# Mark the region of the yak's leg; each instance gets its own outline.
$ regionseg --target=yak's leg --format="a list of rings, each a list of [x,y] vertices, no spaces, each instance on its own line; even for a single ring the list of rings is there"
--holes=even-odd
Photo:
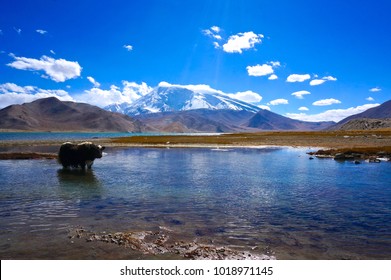
[[[90,160],[86,161],[86,162],[88,169],[92,169],[91,168],[94,162],[93,160]]]
[[[84,170],[85,170],[86,164],[85,162],[81,163],[80,162],[80,167]]]

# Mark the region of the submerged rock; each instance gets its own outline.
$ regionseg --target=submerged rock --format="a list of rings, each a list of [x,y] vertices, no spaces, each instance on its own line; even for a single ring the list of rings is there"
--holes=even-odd
[[[69,233],[69,238],[84,238],[88,242],[100,242],[111,243],[134,250],[139,251],[145,254],[158,255],[170,253],[177,255],[182,258],[196,260],[264,260],[275,259],[273,255],[257,254],[253,252],[235,250],[226,246],[222,246],[202,244],[195,241],[191,242],[177,241],[170,240],[168,233],[161,230],[156,232],[150,231],[128,232],[104,233],[100,234],[86,231],[83,229],[76,229]]]

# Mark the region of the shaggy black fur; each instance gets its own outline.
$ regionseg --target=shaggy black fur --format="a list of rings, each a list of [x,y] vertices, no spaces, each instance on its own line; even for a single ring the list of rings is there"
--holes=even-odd
[[[86,142],[78,144],[73,144],[68,142],[61,145],[58,156],[58,160],[60,164],[62,164],[64,168],[72,167],[75,168],[81,167],[84,170],[87,164],[88,169],[91,169],[93,162],[96,158],[102,158],[102,152],[105,148],[104,146],[96,145],[90,142]]]

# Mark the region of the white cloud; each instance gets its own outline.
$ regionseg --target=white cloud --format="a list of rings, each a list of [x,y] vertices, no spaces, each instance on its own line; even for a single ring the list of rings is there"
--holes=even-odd
[[[269,64],[273,66],[275,68],[276,67],[280,67],[281,65],[282,64],[278,61],[270,61]]]
[[[310,79],[310,75],[308,74],[292,74],[288,76],[286,81],[289,82],[304,82],[306,80]]]
[[[313,86],[321,85],[322,84],[326,82],[327,81],[336,81],[338,80],[334,77],[330,76],[326,76],[320,79],[315,79],[311,81],[310,80],[310,85]],[[316,77],[318,76],[316,75],[315,75]]]
[[[306,107],[303,106],[298,109],[300,111],[306,111],[310,110]]]
[[[320,85],[326,82],[326,80],[320,79],[315,79],[310,81],[310,85],[313,86]]]
[[[202,33],[207,36],[213,38],[217,40],[222,40],[222,38],[219,34],[221,30],[221,28],[217,26],[212,26],[212,27],[208,29],[202,30]],[[214,43],[216,43],[215,41]]]
[[[62,90],[49,90],[41,89],[37,87],[33,86],[19,86],[13,83],[6,83],[4,84],[0,84],[0,109],[8,106],[14,104],[20,104],[33,101],[42,98],[52,97],[56,97],[61,100],[66,101],[74,101],[72,97],[66,91]]]
[[[220,44],[217,42],[213,42],[213,44],[216,49],[219,48],[220,48]]]
[[[39,59],[21,57],[17,57],[11,54],[15,61],[6,65],[20,70],[44,71],[46,75],[42,75],[42,77],[49,78],[57,82],[63,82],[66,80],[75,78],[79,77],[82,69],[78,62],[70,61],[63,59],[55,59],[47,56],[43,56]]]
[[[286,114],[287,117],[304,121],[310,121],[314,122],[325,121],[331,121],[338,122],[347,117],[366,111],[366,110],[381,105],[379,104],[366,104],[364,105],[355,107],[351,107],[346,109],[338,109],[328,110],[324,112],[318,114],[308,115],[304,113],[300,113],[298,114],[294,113],[290,113]]]
[[[123,47],[128,51],[132,51],[133,50],[133,46],[131,45],[124,45]]]
[[[212,26],[210,29],[216,33],[219,33],[221,30],[221,28],[217,26]]]
[[[342,102],[338,100],[333,98],[328,98],[330,99],[325,99],[316,101],[312,103],[312,105],[317,106],[328,106],[334,104],[339,104]]]
[[[243,50],[247,50],[253,48],[254,48],[255,44],[263,42],[261,40],[264,36],[261,34],[255,34],[255,33],[251,31],[249,32],[239,33],[235,35],[230,36],[226,44],[223,45],[223,49],[225,52],[232,53],[242,53]]]
[[[75,100],[92,104],[100,107],[104,107],[115,103],[119,104],[124,102],[131,103],[148,93],[153,89],[143,82],[140,84],[133,82],[123,81],[122,84],[123,85],[122,89],[112,84],[109,89],[106,90],[95,87],[89,90],[85,90],[84,93],[74,96]]]
[[[218,90],[214,89],[208,85],[204,84],[192,85],[191,84],[187,85],[171,84],[167,82],[163,81],[159,83],[158,86],[163,87],[176,87],[185,88],[196,92],[203,93],[215,93],[226,94],[220,90]]]
[[[123,94],[124,94],[130,98],[131,102],[132,102],[147,94],[153,90],[153,88],[149,86],[144,82],[140,83],[142,84],[137,84],[136,82],[122,81],[123,87]]]
[[[94,86],[95,87],[100,87],[100,83],[96,81],[93,77],[89,76],[87,78]]]
[[[374,98],[372,97],[367,97],[366,100],[369,101],[374,101]]]
[[[270,105],[276,106],[275,105],[289,104],[288,101],[289,100],[283,99],[276,99],[271,101],[267,104]]]
[[[271,74],[275,73],[274,72],[273,67],[270,65],[266,64],[260,65],[259,64],[255,66],[247,66],[246,68],[248,72],[249,76],[263,76]]]
[[[278,67],[280,66],[280,62],[276,61],[272,61],[261,65],[257,64],[256,66],[248,66],[246,67],[249,76],[264,76],[272,74],[268,79],[270,80],[274,80],[278,78],[274,73],[274,68]]]
[[[303,99],[303,95],[307,95],[311,93],[308,91],[302,90],[300,91],[294,92],[290,95],[292,95],[299,99]]]
[[[325,80],[330,81],[337,81],[337,78],[330,76],[326,76],[322,78]]]
[[[56,53],[52,50],[50,50],[50,54],[51,52],[54,56]]]
[[[181,86],[179,85],[171,84],[165,81],[161,81],[158,85],[160,87],[172,87]]]
[[[381,91],[381,88],[377,87],[373,87],[375,88],[372,88],[368,91],[373,92],[377,92]]]
[[[36,32],[42,35],[46,34],[48,32],[46,30],[38,29],[37,28]]]
[[[100,107],[104,107],[114,103],[119,103],[128,102],[132,101],[128,98],[120,91],[118,87],[112,85],[109,90],[105,90],[98,88],[93,88],[89,90],[86,90],[81,94],[74,97],[79,101],[84,102],[95,105]]]
[[[271,111],[271,108],[269,106],[265,105],[258,105],[257,107],[261,108],[262,109]]]
[[[236,99],[249,103],[257,103],[261,101],[262,100],[262,96],[257,93],[256,93],[252,91],[248,90],[243,92],[238,92],[234,94],[227,94],[232,98]]]

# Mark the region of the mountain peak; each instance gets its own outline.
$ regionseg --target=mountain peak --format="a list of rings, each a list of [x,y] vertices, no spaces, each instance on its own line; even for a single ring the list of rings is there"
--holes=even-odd
[[[259,111],[259,107],[233,98],[220,92],[211,90],[193,90],[182,86],[178,86],[162,83],[146,95],[142,97],[127,107],[110,105],[105,108],[110,111],[121,112],[132,116],[144,114],[163,112],[167,112],[184,111],[198,109],[202,109],[217,110],[224,109],[240,111],[242,110],[255,113]]]

